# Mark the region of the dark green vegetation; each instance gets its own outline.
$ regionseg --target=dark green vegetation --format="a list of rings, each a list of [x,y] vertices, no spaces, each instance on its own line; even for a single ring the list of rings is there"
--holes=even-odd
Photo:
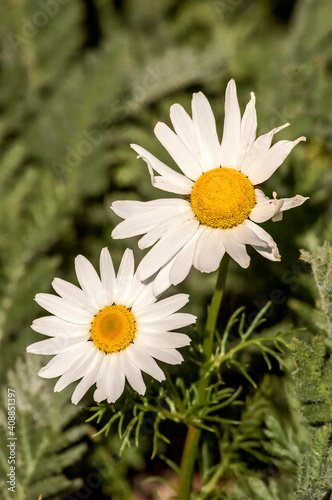
[[[0,365],[3,412],[6,408],[7,386],[17,389],[17,435],[19,439],[16,499],[59,498],[66,493],[74,498],[81,476],[92,490],[90,497],[128,500],[135,475],[143,471],[161,476],[174,464],[162,462],[161,456],[166,454],[178,465],[185,427],[160,420],[160,433],[172,442],[158,444],[155,462],[149,461],[153,449],[152,428],[159,419],[153,412],[142,415],[140,448],[126,448],[120,460],[116,424],[107,436],[90,437],[110,420],[107,413],[100,424],[83,422],[91,414],[70,405],[71,388],[53,395],[54,381],[38,379],[38,356],[25,356],[25,346],[42,338],[28,327],[34,318],[44,314],[32,299],[37,292],[50,292],[54,275],[75,282],[73,259],[80,252],[97,265],[100,249],[107,244],[117,265],[125,247],[133,247],[137,261],[142,257],[135,240],[111,241],[110,232],[119,220],[108,207],[116,199],[148,200],[168,195],[151,187],[146,166],[128,146],[133,142],[145,147],[171,166],[175,165],[153,135],[153,127],[159,119],[169,124],[169,106],[178,101],[189,111],[192,91],[202,90],[210,100],[222,135],[224,89],[229,79],[235,77],[242,111],[252,90],[257,96],[258,134],[290,121],[292,126],[279,133],[277,139],[307,136],[307,143],[298,144],[284,164],[262,187],[269,197],[276,190],[279,197],[311,196],[303,206],[285,213],[283,222],[263,224],[278,243],[283,262],[273,264],[252,251],[252,263],[247,271],[231,264],[227,284],[227,294],[220,317],[220,336],[234,310],[245,305],[244,333],[266,302],[271,300],[264,327],[258,326],[256,338],[282,334],[290,350],[283,348],[285,369],[272,357],[270,370],[260,349],[254,345],[243,351],[234,364],[222,364],[222,380],[232,390],[243,387],[235,402],[219,411],[218,418],[241,421],[240,425],[218,422],[218,439],[207,429],[206,445],[200,452],[201,474],[207,487],[196,497],[202,499],[261,500],[327,500],[331,493],[331,405],[332,381],[331,356],[331,249],[317,247],[332,237],[331,206],[332,179],[331,162],[332,138],[332,6],[330,0],[301,0],[290,2],[260,0],[154,1],[54,1],[2,0],[0,7],[1,79],[0,116],[1,149],[0,154]],[[192,298],[186,310],[199,316],[197,337],[204,322],[205,307],[210,298],[216,277],[193,272],[176,290],[188,292]],[[189,407],[195,397],[187,391],[196,365],[190,360],[172,374],[173,381],[185,371],[188,385],[179,390]],[[0,466],[4,478],[8,471],[6,447],[1,445]],[[240,339],[236,324],[231,331],[229,349]],[[157,384],[150,389],[152,399],[168,388]],[[1,437],[6,436],[6,413],[0,413]],[[215,386],[214,398],[232,398]],[[133,407],[131,394],[118,402]],[[161,398],[162,412],[169,410],[166,399]],[[211,488],[211,478],[217,478],[218,488]],[[91,407],[92,399],[88,394],[83,403]],[[300,247],[309,252],[300,260]],[[0,489],[11,499],[4,483]]]

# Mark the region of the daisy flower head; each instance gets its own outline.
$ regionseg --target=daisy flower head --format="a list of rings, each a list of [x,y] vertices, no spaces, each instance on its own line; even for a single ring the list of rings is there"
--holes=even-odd
[[[76,405],[92,385],[97,384],[93,399],[98,402],[106,400],[110,403],[115,402],[123,393],[126,379],[133,389],[143,395],[146,389],[142,375],[142,371],[159,381],[165,380],[165,376],[155,359],[171,364],[180,364],[184,359],[176,349],[190,344],[190,339],[187,335],[172,331],[195,322],[196,317],[190,314],[176,312],[188,302],[188,294],[178,294],[158,301],[153,293],[153,280],[143,284],[134,271],[134,261],[133,252],[127,249],[124,253],[116,276],[109,250],[105,247],[100,254],[100,277],[90,262],[82,255],[77,256],[75,260],[76,275],[81,288],[59,278],[55,278],[52,285],[58,296],[44,293],[37,294],[35,299],[39,305],[52,314],[32,321],[32,329],[51,338],[31,344],[26,350],[30,353],[56,355],[39,372],[40,376],[46,378],[60,377],[54,388],[55,393],[60,391],[73,382],[81,378],[72,395],[72,402]]]
[[[255,97],[253,93],[242,117],[238,103],[235,81],[231,80],[226,87],[224,128],[221,144],[218,138],[215,120],[210,104],[201,91],[192,95],[192,119],[178,103],[171,106],[170,117],[175,133],[166,124],[159,122],[155,128],[155,135],[179,167],[183,174],[174,171],[142,147],[134,144],[130,145],[147,164],[153,185],[162,190],[182,195],[182,198],[171,198],[145,202],[131,201],[115,201],[111,207],[116,214],[125,220],[118,224],[113,231],[112,238],[123,238],[144,234],[137,244],[142,250],[154,245],[142,260],[137,270],[138,279],[144,280],[157,273],[154,290],[157,295],[166,286],[180,283],[187,275],[192,266],[202,272],[211,272],[217,269],[226,252],[243,268],[248,268],[250,261],[245,245],[251,245],[259,254],[272,261],[280,260],[278,248],[271,236],[257,224],[271,219],[275,221],[282,219],[282,212],[300,205],[308,198],[298,195],[291,198],[278,199],[275,192],[270,200],[258,186],[268,179],[282,163],[296,144],[306,139],[301,137],[294,141],[282,140],[271,146],[273,135],[290,124],[284,125],[256,138],[257,120],[255,106]]]

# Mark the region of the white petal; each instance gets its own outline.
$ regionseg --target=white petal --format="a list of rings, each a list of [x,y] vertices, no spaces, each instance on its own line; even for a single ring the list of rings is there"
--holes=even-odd
[[[304,197],[300,195],[296,195],[296,196],[289,198],[282,198],[283,203],[280,209],[281,212],[294,208],[301,205],[307,200],[310,198],[308,197]]]
[[[67,347],[84,340],[88,341],[89,337],[89,333],[87,334],[76,337],[60,338],[52,338],[34,343],[27,347],[27,352],[32,353],[38,354],[53,355],[58,354],[67,350]]]
[[[169,279],[171,284],[176,285],[182,282],[188,275],[193,264],[193,262],[197,241],[199,237],[203,231],[203,226],[199,226],[197,231],[178,253],[175,257],[173,262],[170,268],[170,274]]]
[[[151,333],[158,332],[170,331],[170,330],[182,328],[196,322],[196,316],[191,314],[183,313],[175,313],[170,316],[166,318],[160,320],[156,323],[149,322],[137,321],[137,329],[143,332]]]
[[[225,115],[223,133],[220,152],[221,160],[221,167],[229,167],[239,169],[238,164],[238,159],[240,151],[241,123],[241,115],[237,97],[235,81],[233,79],[227,84],[225,99]]]
[[[142,375],[141,370],[134,364],[130,361],[126,351],[120,351],[118,354],[119,361],[121,369],[125,375],[129,383],[134,390],[140,394],[145,395],[146,387]]]
[[[145,349],[145,345],[143,343],[143,349],[141,346],[134,343],[129,346],[126,350],[126,353],[130,359],[132,363],[136,365],[138,368],[151,376],[160,382],[165,380],[165,375],[154,359],[146,353]]]
[[[57,294],[66,300],[73,303],[85,308],[93,314],[96,314],[98,311],[98,309],[92,305],[88,299],[83,291],[78,287],[71,283],[66,281],[59,278],[54,278],[52,285]]]
[[[74,324],[63,320],[55,316],[47,316],[36,319],[32,322],[31,328],[35,331],[44,335],[55,337],[77,337],[89,333],[91,326],[91,321],[87,324]]]
[[[249,177],[251,171],[255,166],[260,157],[268,151],[270,147],[274,134],[275,134],[289,125],[289,123],[284,125],[273,129],[269,132],[258,137],[249,150],[246,155],[243,161],[241,168],[241,172]]]
[[[157,176],[157,177],[154,176],[152,171],[150,171],[151,179],[152,186],[158,189],[172,193],[183,195],[187,195],[191,194],[192,186],[181,186],[161,176]]]
[[[142,291],[136,298],[132,306],[132,313],[135,315],[137,311],[138,311],[143,307],[148,306],[146,305],[152,304],[156,301],[156,297],[153,293],[153,287],[154,283],[152,282],[143,287]]]
[[[223,231],[223,240],[226,252],[230,255],[232,259],[236,261],[242,268],[248,268],[250,263],[250,258],[246,251],[245,245],[241,244],[237,242],[233,235],[232,229],[227,229]]]
[[[183,247],[186,242],[191,238],[198,228],[199,224],[198,220],[189,220],[191,221],[185,222],[174,230],[170,230],[148,253],[142,260],[137,269],[137,275],[139,279],[143,281],[156,272],[173,257],[179,249]]]
[[[166,317],[178,310],[182,308],[189,300],[189,294],[177,294],[164,299],[157,302],[153,304],[142,308],[137,312],[135,316],[136,320],[154,322]]]
[[[175,206],[180,207],[189,203],[185,200],[180,198],[163,198],[165,199],[160,199],[144,202],[132,200],[122,200],[116,201],[112,203],[111,208],[118,216],[124,219],[136,214],[148,212],[152,213],[157,209],[164,207],[171,207]]]
[[[91,262],[82,255],[78,255],[75,259],[75,267],[77,278],[79,282],[82,289],[89,299],[92,304],[100,310],[105,306],[105,292],[99,277]]]
[[[300,142],[306,140],[305,137],[301,137],[294,141],[289,141],[285,140],[277,142],[276,144],[265,153],[256,159],[255,167],[254,165],[248,174],[249,180],[254,184],[259,184],[267,180],[283,162],[288,155],[295,146]]]
[[[143,234],[151,230],[171,217],[180,214],[188,212],[188,205],[191,205],[186,201],[187,205],[175,206],[163,206],[130,216],[127,219],[116,226],[112,233],[112,237],[116,239],[121,238],[126,238]]]
[[[200,247],[197,242],[197,250],[198,254],[196,259],[196,263],[195,267],[200,271],[209,273],[215,271],[219,266],[221,260],[225,252],[225,248],[223,242],[223,230],[216,228],[207,227],[204,235],[204,239]]]
[[[238,159],[238,164],[241,168],[241,165],[245,156],[253,144],[255,140],[256,136],[257,124],[257,118],[255,106],[255,96],[253,92],[251,94],[251,99],[247,105],[241,121],[241,130],[240,151]]]
[[[107,392],[107,399],[108,403],[113,403],[120,397],[123,392],[125,385],[125,375],[121,369],[119,361],[118,353],[114,353],[107,356],[108,363],[106,367],[104,368],[102,376],[106,378]],[[98,381],[97,384],[98,387]]]
[[[56,383],[54,388],[54,392],[59,392],[73,382],[77,380],[86,375],[89,369],[90,364],[94,358],[96,354],[96,349],[90,345],[88,350],[77,360],[74,365],[70,366],[63,374]]]
[[[137,337],[140,341],[147,345],[149,345],[160,348],[178,348],[186,346],[190,344],[192,339],[186,335],[181,333],[175,332],[153,333],[146,333],[138,332]]]
[[[277,200],[276,198],[270,199],[264,196],[263,201],[258,201],[257,203],[250,213],[249,217],[252,221],[260,223],[267,221],[277,213],[279,212],[283,204],[283,200]],[[256,189],[255,192],[260,191]]]
[[[177,213],[176,215],[168,217],[167,219],[154,227],[149,231],[139,240],[138,245],[139,249],[144,249],[149,247],[156,243],[158,240],[167,235],[168,232],[172,232],[178,227],[183,225],[187,221],[194,219],[195,215],[190,208],[186,213]]]
[[[194,128],[192,120],[182,106],[178,104],[173,104],[170,109],[170,117],[175,131],[180,138],[190,151],[197,157],[199,153],[197,144],[195,134]]]
[[[71,400],[73,404],[77,404],[96,381],[98,372],[102,361],[103,355],[102,351],[96,350],[95,356],[93,358],[89,366],[89,369],[86,375],[82,379],[76,387],[72,395]]]
[[[52,378],[61,375],[76,364],[77,361],[83,356],[91,349],[93,349],[93,343],[91,342],[82,341],[71,346],[66,352],[56,355],[51,359],[47,365],[39,370],[38,375],[44,378]]]
[[[196,180],[202,173],[199,161],[176,134],[165,124],[161,122],[158,122],[154,130],[156,136],[160,142],[164,147],[183,172],[189,179]]]
[[[264,240],[260,239],[254,231],[245,224],[244,223],[232,228],[232,234],[237,242],[247,245],[246,244],[252,245],[261,246],[266,248],[269,245]]]
[[[153,169],[157,172],[166,180],[175,185],[182,188],[190,188],[194,185],[192,181],[186,177],[176,172],[159,160],[153,155],[143,148],[135,144],[131,144],[132,149],[134,149],[143,160],[147,163],[152,180],[153,180]]]
[[[93,318],[93,314],[89,312],[85,309],[77,305],[67,301],[59,297],[50,294],[40,293],[36,295],[35,299],[38,304],[49,312],[57,316],[61,319],[77,324],[87,324],[92,322]]]
[[[105,353],[104,353],[98,373],[96,384],[97,387],[94,393],[93,397],[96,402],[100,402],[107,399],[107,382],[105,374],[107,373],[108,360],[110,356]]]
[[[259,238],[267,243],[268,247],[262,246],[258,246],[252,245],[255,250],[263,256],[268,259],[272,261],[280,261],[280,255],[276,244],[271,236],[262,228],[253,222],[248,220],[247,220],[242,223],[252,230]]]
[[[101,281],[104,288],[110,292],[109,302],[112,303],[113,296],[115,284],[116,282],[115,273],[111,256],[109,251],[106,247],[102,249],[100,256],[100,269]]]
[[[173,258],[169,260],[169,262],[162,267],[156,276],[153,285],[153,292],[155,296],[158,296],[171,286],[170,277],[170,271],[177,255],[180,253],[178,251]]]
[[[126,301],[130,295],[133,283],[134,265],[134,260],[133,251],[129,249],[126,249],[123,255],[119,268],[117,275],[116,290],[114,298],[114,302],[119,305],[126,305]]]
[[[203,167],[203,172],[216,168],[220,166],[220,147],[216,127],[215,119],[210,105],[203,92],[193,93],[192,104],[193,123],[200,156],[200,162]]]
[[[139,346],[143,349],[145,353],[151,356],[154,358],[172,365],[182,363],[183,357],[180,352],[175,349],[169,348],[171,349],[162,349],[147,345],[139,341],[139,339],[135,339],[134,343],[136,348]]]

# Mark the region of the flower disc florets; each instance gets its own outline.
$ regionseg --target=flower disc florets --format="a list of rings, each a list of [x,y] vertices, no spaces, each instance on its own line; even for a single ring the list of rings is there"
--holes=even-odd
[[[96,346],[101,350],[108,354],[121,351],[127,348],[130,343],[134,341],[136,330],[136,324],[135,319],[130,310],[123,306],[119,305],[113,305],[103,308],[95,317],[91,326],[91,338]]]
[[[193,187],[190,198],[191,205],[196,217],[200,223],[211,227],[225,229],[234,227],[240,224],[247,219],[256,202],[256,198],[253,186],[245,175],[231,168],[215,168],[203,174],[198,178]]]

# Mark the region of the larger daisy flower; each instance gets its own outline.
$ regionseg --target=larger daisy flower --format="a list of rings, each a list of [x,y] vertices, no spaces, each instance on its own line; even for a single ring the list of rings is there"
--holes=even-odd
[[[39,318],[32,323],[33,330],[52,338],[31,345],[26,349],[29,353],[56,355],[39,372],[40,377],[51,378],[61,376],[55,386],[54,391],[60,391],[74,381],[81,379],[72,394],[72,402],[77,404],[91,386],[97,383],[93,398],[98,402],[106,399],[109,403],[117,400],[123,392],[126,379],[135,391],[144,395],[146,387],[141,372],[147,373],[159,381],[165,380],[165,375],[154,359],[171,364],[177,364],[183,362],[183,356],[175,349],[187,345],[191,342],[187,335],[171,331],[193,323],[197,317],[190,314],[174,313],[188,302],[188,294],[178,294],[156,302],[156,298],[152,291],[154,283],[142,284],[134,272],[134,260],[132,251],[127,249],[124,254],[116,277],[109,251],[105,247],[100,254],[100,278],[91,263],[81,255],[75,258],[75,266],[80,288],[59,278],[55,278],[52,285],[59,296],[41,293],[36,295],[36,302],[53,315]]]
[[[125,220],[116,227],[112,234],[113,238],[123,238],[144,234],[137,245],[142,249],[155,245],[142,260],[137,270],[138,277],[143,281],[161,269],[155,281],[155,294],[161,293],[164,285],[177,284],[185,278],[192,266],[204,273],[215,271],[226,251],[242,268],[247,268],[251,262],[246,250],[247,244],[252,246],[256,251],[269,260],[278,261],[280,257],[277,246],[270,235],[257,224],[269,220],[281,220],[282,212],[302,204],[308,198],[298,195],[291,198],[277,199],[275,192],[270,200],[258,186],[269,178],[281,164],[296,144],[306,138],[301,137],[294,141],[281,140],[271,147],[273,135],[289,124],[274,129],[256,139],[257,121],[255,107],[255,97],[253,93],[241,120],[235,83],[232,79],[226,88],[224,129],[221,144],[218,139],[214,116],[207,98],[200,92],[193,95],[192,104],[192,119],[178,103],[171,106],[170,115],[175,133],[165,124],[160,122],[155,126],[155,135],[181,169],[183,175],[171,169],[142,147],[134,144],[130,146],[147,162],[153,185],[162,190],[183,195],[183,198],[161,199],[147,202],[129,201],[117,201],[112,204],[113,211]]]

